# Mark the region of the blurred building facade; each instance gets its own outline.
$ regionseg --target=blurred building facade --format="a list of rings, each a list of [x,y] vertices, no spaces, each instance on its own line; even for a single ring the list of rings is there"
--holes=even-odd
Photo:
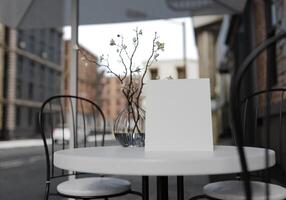
[[[3,108],[4,98],[3,94],[4,84],[4,62],[5,44],[5,28],[4,26],[0,24],[0,130],[1,130],[0,134],[0,138],[5,136],[4,135],[2,129],[3,131]]]
[[[228,101],[228,92],[230,83],[230,79],[233,73],[240,67],[247,57],[253,50],[267,39],[282,31],[286,31],[286,0],[248,0],[243,13],[230,16],[222,16],[219,26],[215,26],[216,30],[209,29],[209,33],[198,33],[198,29],[196,30],[199,52],[207,53],[205,52],[211,52],[208,57],[214,66],[211,66],[216,79],[215,88],[212,89],[212,94],[216,94],[216,91],[220,91],[218,97],[221,107],[220,111],[221,121],[220,126],[223,127],[229,122],[228,114],[223,113],[224,107]],[[285,87],[286,83],[286,40],[284,39],[269,48],[257,57],[243,78],[241,90],[241,98],[247,96],[255,91],[265,90],[268,83],[271,88],[280,87]],[[286,151],[280,149],[275,141],[279,141],[279,118],[278,109],[273,105],[271,113],[271,142],[271,148],[281,153],[284,159],[286,156]],[[263,129],[264,123],[261,115],[256,128],[252,120],[248,119],[245,125],[247,128],[245,138],[245,144],[251,146],[257,144],[263,146],[263,138],[255,137],[255,133],[254,129]],[[285,160],[277,160],[277,167],[275,167],[275,179],[285,184],[286,164]],[[200,46],[200,38],[198,34],[209,34],[201,43],[213,40],[212,45]],[[277,107],[281,101],[281,96],[273,95],[272,101],[277,103]],[[204,27],[210,26],[214,23],[207,23]],[[281,145],[285,146],[285,141],[283,140]]]
[[[162,79],[166,78],[171,76],[171,77],[175,79],[196,78],[198,77],[198,64],[197,60],[186,59],[186,62],[182,59],[162,60],[159,59],[159,61],[155,63],[151,66],[149,68],[146,77],[147,80]]]
[[[111,131],[113,122],[114,122],[118,115],[124,108],[126,104],[125,98],[122,94],[121,89],[121,85],[117,78],[113,76],[107,76],[104,70],[104,67],[99,67],[97,64],[97,56],[92,53],[87,49],[80,45],[81,50],[78,55],[78,95],[82,97],[86,98],[94,102],[101,107],[106,119],[107,123],[107,131]],[[64,80],[64,88],[65,94],[69,94],[70,84],[70,76],[71,54],[71,41],[65,41],[65,57]]]
[[[213,135],[214,143],[216,144],[223,129],[221,122],[222,122],[221,118],[222,114],[222,106],[224,102],[222,102],[222,94],[219,86],[221,83],[221,77],[218,72],[216,64],[216,45],[219,32],[222,20],[222,16],[203,16],[199,17],[194,17],[193,21],[195,33],[195,37],[198,50],[199,60],[198,59],[199,65],[199,78],[209,78],[210,80],[211,97],[212,111]]]
[[[54,29],[44,29],[16,30],[1,26],[0,31],[0,45],[0,75],[4,78],[1,78],[1,89],[0,93],[1,99],[1,128],[0,137],[6,139],[33,137],[39,133],[37,121],[37,114],[43,101],[50,96],[61,93],[62,89],[62,74],[63,70],[62,53],[63,49],[62,30]]]
[[[125,108],[126,104],[126,100],[121,91],[122,87],[121,83],[118,81],[117,77],[111,76],[104,76],[103,81],[102,101],[102,109],[105,115],[107,122],[107,129],[108,131],[112,130],[112,126],[115,120],[121,111]]]
[[[96,63],[97,57],[87,49],[81,46],[81,51],[79,51],[78,56],[78,96],[83,97],[95,102],[96,104],[100,105],[102,104],[101,95],[102,90],[103,86],[103,82],[102,78],[104,74],[103,71],[100,71]],[[71,50],[71,41],[65,41],[65,48],[65,52],[64,59],[65,57],[64,66],[64,93],[69,95],[70,89],[70,80],[71,58],[72,55]],[[87,60],[95,61],[94,63]]]

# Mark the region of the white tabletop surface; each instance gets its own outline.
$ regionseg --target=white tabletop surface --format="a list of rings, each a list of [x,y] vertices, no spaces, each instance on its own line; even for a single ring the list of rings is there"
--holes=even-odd
[[[204,175],[217,174],[236,173],[241,171],[238,153],[235,146],[215,146],[213,152],[193,151],[175,152],[177,151],[165,152],[145,152],[143,148],[126,148],[118,146],[110,146],[106,147],[98,147],[71,149],[54,152],[54,164],[59,168],[81,172],[106,174],[127,175],[169,176],[176,175]],[[249,170],[252,171],[263,169],[265,168],[265,149],[249,147],[245,147]],[[275,164],[275,152],[270,149],[269,154],[270,167]]]

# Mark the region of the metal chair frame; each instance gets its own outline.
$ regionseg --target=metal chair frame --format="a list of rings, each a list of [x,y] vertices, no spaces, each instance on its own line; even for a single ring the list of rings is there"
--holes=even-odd
[[[52,115],[57,111],[61,119],[61,128],[64,129],[66,121],[65,118],[65,112],[69,107],[71,116],[73,132],[69,136],[73,135],[73,148],[79,147],[77,131],[78,129],[78,117],[80,112],[82,115],[84,138],[83,139],[83,147],[87,147],[87,129],[86,125],[87,117],[84,106],[86,102],[90,106],[93,122],[93,130],[95,139],[94,146],[98,146],[97,142],[96,137],[99,132],[97,128],[97,120],[100,119],[102,120],[102,128],[101,130],[102,138],[100,146],[104,146],[105,143],[106,125],[105,117],[100,107],[96,104],[90,100],[85,98],[72,95],[57,95],[49,98],[42,104],[39,115],[39,123],[44,146],[46,161],[46,177],[45,196],[45,200],[48,200],[50,195],[57,195],[69,198],[94,199],[102,198],[106,199],[117,196],[121,196],[127,194],[133,194],[141,196],[143,195],[139,192],[130,190],[116,195],[96,196],[85,197],[73,196],[58,193],[51,193],[50,191],[51,183],[56,179],[60,179],[64,177],[77,176],[84,173],[73,172],[71,173],[61,169],[61,173],[59,175],[55,175],[56,168],[53,163],[54,161],[55,143],[53,133],[54,127],[55,129],[53,118],[52,120]],[[45,129],[46,125],[45,122],[49,123],[51,129],[49,132],[52,142],[50,149],[46,137],[47,132]],[[68,145],[65,144],[65,137],[63,129],[62,142],[60,150],[66,149]],[[46,118],[46,114],[49,114],[49,118]],[[48,112],[45,111],[47,108]]]
[[[247,125],[248,117],[247,112],[248,114],[249,109],[253,109],[248,105],[253,102],[251,101],[255,101],[254,104],[255,104],[254,109],[254,118],[253,116],[254,124],[254,129],[255,127],[254,134],[256,136],[258,136],[257,131],[257,124],[259,119],[262,119],[266,117],[263,114],[264,111],[263,108],[269,106],[271,111],[271,109],[274,104],[264,105],[259,105],[259,98],[263,96],[265,97],[269,92],[271,98],[274,93],[278,93],[280,96],[279,102],[276,104],[279,108],[279,112],[278,110],[277,114],[279,117],[279,128],[278,126],[279,134],[279,140],[278,149],[279,153],[275,155],[281,156],[280,157],[279,161],[280,160],[282,159],[281,154],[282,156],[282,145],[281,140],[282,142],[283,120],[282,116],[283,114],[283,106],[285,98],[286,88],[274,88],[267,90],[263,90],[252,93],[254,94],[249,95],[243,99],[240,103],[240,113],[242,120],[242,135],[244,139],[247,133]],[[194,197],[190,198],[190,200],[195,200],[204,198],[215,199],[215,198],[208,197],[207,195],[199,195]],[[267,176],[265,177],[261,176],[262,180],[270,182],[270,181]],[[266,168],[264,172],[268,172],[269,168]],[[262,115],[259,114],[259,110],[261,110]],[[261,144],[257,145],[260,146],[264,146]],[[267,151],[265,153],[266,157],[267,155]],[[268,175],[270,174],[265,174]]]
[[[244,185],[245,190],[246,200],[252,200],[252,193],[250,183],[250,173],[249,173],[246,161],[245,154],[243,147],[243,136],[239,133],[242,133],[241,121],[241,117],[239,115],[240,93],[240,89],[243,77],[247,70],[252,67],[252,63],[265,49],[274,45],[282,39],[286,37],[286,32],[284,31],[266,40],[260,45],[250,53],[242,64],[237,70],[233,76],[231,81],[230,94],[230,103],[232,123],[232,128],[240,159],[242,171],[242,178],[245,184]],[[265,115],[267,127],[266,133],[267,139],[266,149],[269,148],[269,134],[270,130],[269,128],[270,108],[271,107],[267,106],[266,109]],[[270,96],[268,92],[265,102],[269,106],[270,100]],[[268,154],[266,151],[266,157],[265,162],[268,167]],[[270,91],[270,87],[268,83],[267,86],[266,91]],[[269,195],[267,191],[267,199]]]
[[[266,116],[266,111],[267,113],[268,109],[271,111],[273,105],[277,105],[279,107],[279,111],[277,112],[279,117],[279,125],[278,129],[279,131],[278,135],[279,139],[278,149],[279,151],[278,156],[280,156],[280,160],[282,159],[281,154],[282,156],[282,142],[283,120],[283,104],[285,104],[284,99],[285,101],[284,95],[286,91],[285,87],[281,87],[277,88],[270,88],[272,89],[258,91],[244,98],[241,102],[241,113],[240,111],[243,120],[242,123],[242,135],[243,139],[247,138],[245,137],[247,133],[247,125],[248,117],[247,112],[248,114],[249,105],[252,101],[256,101],[254,109],[254,136],[258,136],[257,133],[257,128],[258,120],[261,119],[267,121],[269,116]],[[280,95],[279,102],[272,104],[271,101],[272,95],[276,93]],[[259,98],[264,96],[265,97],[269,97],[269,101],[268,99],[266,105],[259,105]],[[268,158],[268,153],[266,150],[265,155],[266,159]],[[270,177],[265,177],[268,179],[264,181],[269,181],[270,183]],[[266,124],[270,129],[270,123]],[[270,146],[270,141],[268,140],[267,141],[267,142]],[[262,110],[260,115],[258,110]],[[258,144],[258,146],[263,146],[263,144]],[[268,164],[268,160],[266,160],[266,164]],[[270,169],[266,169],[267,172]],[[262,109],[265,108],[265,110]],[[261,133],[260,136],[262,136]],[[263,141],[260,142],[263,143]],[[249,107],[252,108],[254,107]]]
[[[244,138],[242,134],[243,132],[242,122],[240,114],[240,106],[241,102],[240,97],[240,89],[242,82],[244,76],[248,69],[252,67],[253,61],[266,49],[273,46],[279,41],[286,38],[286,31],[281,31],[274,36],[267,39],[251,52],[246,58],[242,64],[234,73],[231,80],[230,91],[230,110],[231,124],[233,136],[238,150],[242,171],[241,175],[244,182],[244,185],[246,200],[252,200],[252,192],[250,182],[250,174],[248,170],[245,154],[243,147]],[[265,148],[268,149],[270,144],[269,142],[270,136],[270,130],[269,126],[270,120],[270,106],[266,106],[265,117],[267,126],[266,132],[267,142]],[[263,92],[267,92],[265,100],[265,105],[269,105],[271,98],[269,91],[276,89],[271,89],[268,81],[266,85],[266,90]],[[269,160],[267,150],[266,152],[266,157],[265,162],[266,166],[269,166],[268,162]],[[269,197],[269,187],[266,188],[267,200]],[[194,197],[190,199],[197,199]],[[285,88],[279,88],[283,90]]]

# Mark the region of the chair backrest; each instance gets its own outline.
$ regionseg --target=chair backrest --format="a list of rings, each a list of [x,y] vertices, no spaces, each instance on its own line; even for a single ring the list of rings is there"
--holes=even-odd
[[[247,165],[245,154],[243,147],[244,146],[243,127],[242,118],[240,114],[241,100],[241,95],[240,93],[242,80],[247,71],[254,65],[251,65],[254,60],[266,49],[273,46],[279,41],[286,37],[286,31],[275,34],[276,35],[266,40],[251,52],[251,54],[246,58],[242,64],[235,72],[232,77],[231,83],[230,94],[230,101],[232,129],[238,150],[240,158],[242,172],[242,176],[244,181],[244,186],[246,194],[246,199],[251,200],[251,193],[250,180],[250,176]],[[270,116],[271,112],[270,108],[271,96],[271,89],[268,81],[266,84],[266,92],[262,92],[266,94],[264,100],[266,107],[264,114],[265,114],[265,134],[266,142],[265,146],[266,149],[270,147]],[[265,161],[267,165],[268,159],[268,155],[266,151],[266,156]],[[266,193],[268,197],[269,195],[267,186]]]
[[[104,146],[106,124],[104,115],[100,107],[90,100],[80,97],[69,95],[57,95],[59,96],[54,96],[46,100],[42,105],[39,115],[39,123],[45,150],[47,170],[47,180],[54,178],[71,175],[69,172],[57,169],[53,164],[54,160],[54,152],[60,150],[71,148],[94,146]]]
[[[242,130],[243,144],[259,147],[268,147],[276,151],[276,163],[283,166],[283,149],[282,142],[285,136],[283,136],[283,132],[286,128],[284,124],[286,116],[285,113],[286,110],[284,98],[285,99],[286,88],[272,88],[268,90],[262,90],[254,93],[244,98],[241,102],[240,109],[240,113],[242,121]],[[270,116],[266,113],[270,111]],[[269,179],[266,175],[265,179]],[[252,138],[248,139],[250,135]],[[269,133],[267,136],[267,130]],[[269,181],[271,180],[264,180]]]

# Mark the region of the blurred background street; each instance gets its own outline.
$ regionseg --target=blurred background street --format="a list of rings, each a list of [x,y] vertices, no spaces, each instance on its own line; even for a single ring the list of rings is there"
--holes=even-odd
[[[128,1],[122,7],[122,12],[119,17],[114,10],[119,9],[107,0],[102,0],[102,6],[92,6],[96,0],[81,0],[80,4],[89,3],[79,9],[90,8],[85,12],[80,12],[81,24],[70,26],[70,7],[64,7],[64,3],[73,1],[48,0],[36,1],[0,0],[0,24],[0,200],[42,200],[44,195],[46,164],[43,145],[40,134],[38,116],[42,103],[51,96],[73,94],[86,98],[97,104],[103,111],[106,121],[106,128],[108,132],[112,131],[114,123],[128,104],[122,92],[124,88],[116,76],[102,66],[101,62],[87,62],[87,60],[99,61],[103,54],[110,55],[110,66],[114,72],[123,75],[124,68],[118,55],[110,50],[112,40],[124,35],[131,44],[128,48],[134,45],[134,29],[138,28],[143,30],[142,50],[134,63],[134,72],[138,72],[137,66],[144,66],[148,58],[142,54],[149,53],[155,31],[159,36],[164,48],[157,61],[149,67],[144,76],[138,73],[138,80],[143,77],[144,81],[163,79],[189,79],[206,78],[210,79],[213,144],[234,144],[230,113],[230,82],[248,57],[257,47],[286,29],[286,0],[149,0],[150,5],[143,1]],[[241,100],[254,92],[272,88],[286,88],[286,40],[283,39],[264,51],[252,64],[250,70],[245,72],[241,87]],[[286,186],[286,143],[284,122],[278,116],[286,116],[285,93],[280,96],[273,95],[274,108],[270,112],[271,124],[269,128],[274,133],[270,135],[270,147],[277,152],[276,157],[277,164],[272,178],[281,185]],[[252,112],[244,125],[245,137],[244,145],[265,147],[264,136],[258,137],[257,131],[264,132],[264,115],[254,116],[253,112],[262,110],[263,102],[259,100],[258,105],[250,103],[249,107]],[[185,176],[185,199],[197,194],[202,194],[202,188],[206,183],[230,177],[226,176]],[[169,177],[169,200],[176,200],[176,177]],[[134,190],[141,191],[141,177],[128,176],[123,177],[131,181]],[[156,199],[156,177],[150,177],[150,200]],[[114,198],[116,200],[141,199],[132,195]],[[109,140],[106,145],[116,145],[115,140]],[[144,96],[140,100],[143,110],[145,105]],[[47,23],[51,20],[57,23],[51,26]],[[17,7],[22,11],[9,12]],[[281,121],[283,125],[281,129],[277,126]],[[176,6],[170,10],[170,5]],[[55,130],[61,127],[57,124]],[[59,19],[67,15],[66,19]],[[60,1],[63,7],[58,6]],[[64,199],[58,197],[52,199]],[[42,7],[37,5],[43,3]]]
[[[0,156],[1,160],[0,165],[0,200],[38,200],[43,199],[45,180],[45,163],[44,150],[42,146],[9,148],[2,148],[0,143]],[[201,194],[202,186],[209,181],[207,176],[193,176],[191,177],[185,177],[185,198],[189,197],[195,194]],[[170,199],[176,199],[176,177],[169,177],[169,185],[170,191],[169,193]],[[123,178],[125,178],[131,181],[134,190],[141,191],[141,177],[133,176],[128,176]],[[155,177],[150,177],[150,199],[156,199],[156,181]],[[115,200],[138,200],[142,198],[132,195],[129,195],[121,197],[113,198]],[[65,199],[58,197],[54,197],[50,199]],[[113,145],[116,142],[109,142],[109,145]]]

